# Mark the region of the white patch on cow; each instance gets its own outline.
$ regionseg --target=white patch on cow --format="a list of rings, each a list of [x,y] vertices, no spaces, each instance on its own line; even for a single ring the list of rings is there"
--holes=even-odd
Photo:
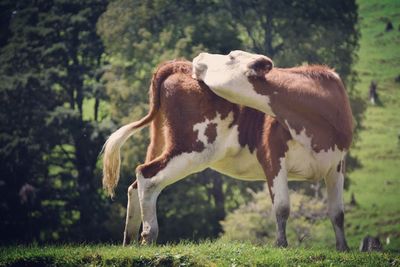
[[[346,153],[346,151],[341,150],[335,145],[336,146],[325,151],[324,150],[314,154],[319,164],[320,168],[323,172],[325,178],[328,174],[333,171],[336,171],[338,165],[340,161],[344,160]]]
[[[292,137],[295,140],[301,144],[306,148],[310,150],[312,150],[312,146],[311,145],[312,137],[307,136],[305,128],[302,129],[299,134],[297,134],[295,129],[291,128],[287,120],[285,120],[285,122]]]
[[[221,120],[221,116],[222,115],[217,112],[217,114],[215,118],[211,120],[210,120],[206,118],[204,122],[202,122],[198,123],[193,126],[193,131],[198,131],[197,141],[198,141],[202,142],[206,147],[208,144],[208,138],[205,134],[205,132],[207,128],[210,124],[216,124],[217,130],[217,137],[218,135],[218,130],[220,131],[224,131],[224,127],[225,128],[232,122],[233,118],[232,112],[225,120]]]
[[[294,140],[288,141],[287,163],[289,180],[312,180],[316,181],[321,179],[327,176],[331,172],[337,168],[337,164],[345,157],[346,152],[339,150],[335,145],[335,148],[324,151],[324,150],[317,152],[311,150],[300,143]]]
[[[211,164],[210,167],[215,170],[219,172],[229,176],[233,178],[244,180],[266,180],[265,174],[258,160],[256,154],[256,150],[251,153],[248,147],[241,147],[238,141],[236,133],[238,133],[237,126],[233,126],[232,138],[228,139],[226,143],[224,144],[226,147],[224,151],[225,155],[222,159]]]
[[[205,136],[205,132],[207,128],[210,123],[210,122],[207,118],[204,122],[195,124],[193,127],[193,131],[198,131],[197,141],[199,141],[203,143],[205,145],[207,145],[208,141],[208,139],[206,135]]]
[[[282,207],[288,207],[290,204],[289,198],[288,181],[288,175],[287,171],[286,160],[285,158],[281,158],[280,161],[280,170],[277,175],[273,180],[273,184],[271,188],[271,190],[274,195],[274,209],[276,210]]]
[[[235,178],[247,180],[265,180],[265,174],[256,156],[256,151],[250,152],[249,147],[242,147],[239,143],[239,135],[238,126],[236,125],[229,127],[233,120],[233,113],[230,113],[225,119],[221,120],[221,115],[217,113],[216,117],[210,120],[206,119],[202,122],[195,124],[193,130],[198,132],[197,140],[201,141],[205,146],[205,150],[211,151],[209,158],[211,162],[210,168]],[[208,139],[205,132],[209,124],[216,124],[216,129],[217,133],[215,141],[211,144],[208,143]]]
[[[214,93],[234,103],[251,107],[268,114],[274,116],[270,106],[270,97],[256,93],[253,86],[248,80],[248,75],[249,71],[248,64],[261,57],[266,57],[262,55],[253,54],[241,51],[234,51],[227,55],[223,55],[202,53],[193,60],[193,77],[203,81],[207,84]]]
[[[167,186],[191,174],[204,170],[208,165],[210,156],[212,156],[210,152],[206,150],[201,151],[203,152],[186,152],[173,157],[168,162],[165,168],[159,171],[155,176],[145,180],[150,182],[152,186],[154,185],[161,190]]]
[[[345,157],[346,151],[339,150],[336,146],[327,150],[324,150],[317,152],[312,148],[312,137],[307,136],[307,132],[304,127],[298,135],[295,130],[290,127],[289,123],[285,121],[293,140],[289,140],[287,144],[288,145],[287,160],[288,175],[290,180],[318,180],[327,176],[331,171],[336,169],[338,163]]]
[[[288,172],[288,176],[289,180],[316,180],[320,179],[318,172],[318,165],[313,154],[310,149],[307,148],[303,145],[297,141],[293,140],[289,140],[287,143],[288,147],[288,151],[286,154],[286,159],[287,159],[286,163]]]

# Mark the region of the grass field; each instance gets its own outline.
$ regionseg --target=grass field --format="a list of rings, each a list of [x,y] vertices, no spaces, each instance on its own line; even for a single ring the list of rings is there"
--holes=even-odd
[[[400,93],[400,84],[393,81],[400,73],[400,1],[392,0],[377,1],[359,0],[361,38],[360,41],[359,60],[355,67],[360,79],[356,88],[367,100],[369,83],[374,80],[378,81],[378,89],[381,105],[374,106],[369,105],[366,111],[362,130],[357,144],[353,149],[353,154],[358,157],[363,166],[350,174],[352,183],[349,190],[345,195],[345,203],[349,202],[353,192],[359,205],[346,213],[346,229],[348,241],[352,251],[348,253],[338,253],[334,251],[333,231],[327,220],[326,240],[317,241],[314,248],[301,248],[278,249],[268,246],[254,246],[248,243],[230,243],[222,241],[204,242],[199,244],[187,243],[172,245],[149,247],[130,247],[126,248],[110,245],[73,245],[40,247],[42,246],[13,246],[0,248],[0,266],[165,266],[252,266],[256,265],[289,266],[400,266]],[[379,236],[384,245],[384,253],[363,253],[357,252],[360,241],[367,234]],[[386,19],[392,20],[394,31],[385,32]]]
[[[278,249],[266,246],[262,247],[248,244],[218,242],[204,242],[199,244],[185,243],[175,245],[151,247],[134,247],[123,248],[119,246],[63,246],[41,247],[19,247],[1,248],[0,253],[1,261],[0,266],[254,266],[258,265],[265,266],[336,266],[340,265],[349,266],[400,266],[400,255],[392,252],[378,253],[361,253],[357,252],[345,253],[338,253],[332,250],[310,249]]]

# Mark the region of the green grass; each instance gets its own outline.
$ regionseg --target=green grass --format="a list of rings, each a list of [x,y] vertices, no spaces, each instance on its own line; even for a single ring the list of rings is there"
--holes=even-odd
[[[359,7],[361,36],[360,42],[359,59],[354,69],[359,73],[360,80],[356,88],[367,101],[369,85],[372,79],[378,81],[378,92],[382,105],[368,105],[363,123],[364,127],[360,134],[360,138],[351,152],[361,161],[362,167],[350,174],[352,183],[349,190],[344,197],[348,203],[350,194],[354,193],[359,206],[346,213],[347,231],[347,236],[351,246],[357,246],[365,234],[378,235],[383,242],[389,237],[390,243],[386,245],[385,249],[400,250],[400,141],[398,136],[400,132],[400,83],[395,83],[394,78],[400,74],[400,32],[398,28],[400,24],[400,2],[393,0],[378,1],[358,0]],[[394,30],[390,32],[385,32],[387,18],[393,22]]]
[[[280,249],[263,246],[254,246],[248,243],[227,243],[219,241],[215,242],[204,242],[199,244],[185,243],[174,245],[151,247],[138,247],[134,246],[126,248],[119,246],[74,246],[22,247],[24,246],[1,248],[0,253],[0,266],[253,266],[258,265],[267,266],[335,266],[339,265],[346,266],[393,266],[400,265],[400,255],[393,253],[361,253],[357,252],[339,253],[332,250],[310,249]]]

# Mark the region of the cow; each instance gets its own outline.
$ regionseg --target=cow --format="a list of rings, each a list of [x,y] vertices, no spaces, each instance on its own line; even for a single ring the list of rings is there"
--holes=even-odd
[[[148,147],[145,163],[136,167],[136,179],[128,189],[128,202],[123,245],[138,241],[138,233],[142,222],[141,244],[155,243],[158,233],[156,206],[157,197],[165,187],[193,173],[209,168],[237,179],[266,181],[273,201],[279,196],[288,197],[288,190],[283,181],[273,184],[274,173],[291,140],[290,131],[273,117],[252,108],[230,102],[212,92],[204,82],[192,78],[192,64],[187,61],[178,60],[161,64],[153,75],[150,88],[150,109],[148,114],[140,120],[121,127],[109,137],[104,146],[103,165],[103,185],[110,195],[114,195],[114,189],[118,182],[120,165],[120,149],[123,143],[135,132],[150,124],[150,143]],[[285,227],[286,221],[277,215],[278,231],[276,245],[287,246]],[[298,155],[298,149],[289,155],[293,158]],[[274,208],[282,215],[282,206]],[[289,216],[289,208],[287,207],[285,216]]]
[[[270,189],[277,222],[278,236],[277,245],[286,246],[285,228],[290,209],[287,180],[292,179],[311,180],[316,181],[324,178],[327,190],[328,204],[328,213],[335,232],[337,250],[342,251],[348,250],[344,232],[343,186],[344,180],[344,159],[351,145],[353,133],[353,116],[345,88],[338,74],[326,66],[314,65],[289,68],[275,68],[271,59],[262,55],[237,50],[231,52],[227,55],[201,53],[193,59],[193,78],[203,82],[217,95],[233,103],[253,108],[273,117],[275,124],[279,126],[284,133],[279,144],[273,143],[278,148],[272,152],[273,163],[265,171]]]

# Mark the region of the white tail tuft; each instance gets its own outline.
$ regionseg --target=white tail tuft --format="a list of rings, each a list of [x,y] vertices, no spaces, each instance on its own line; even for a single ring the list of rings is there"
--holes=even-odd
[[[149,124],[154,118],[158,112],[160,107],[160,89],[163,82],[168,76],[175,72],[183,72],[186,66],[188,72],[192,69],[187,67],[191,64],[185,61],[180,62],[172,61],[160,65],[157,70],[153,75],[149,92],[150,94],[150,109],[147,115],[140,120],[126,125],[114,132],[107,140],[103,147],[104,154],[103,157],[103,186],[112,198],[114,195],[114,189],[117,185],[119,180],[120,166],[120,148],[133,133]]]
[[[120,128],[111,135],[107,140],[103,147],[104,154],[103,155],[103,186],[106,190],[108,194],[112,197],[114,196],[114,189],[117,185],[119,180],[120,168],[120,149],[129,137],[141,128],[136,121]]]

